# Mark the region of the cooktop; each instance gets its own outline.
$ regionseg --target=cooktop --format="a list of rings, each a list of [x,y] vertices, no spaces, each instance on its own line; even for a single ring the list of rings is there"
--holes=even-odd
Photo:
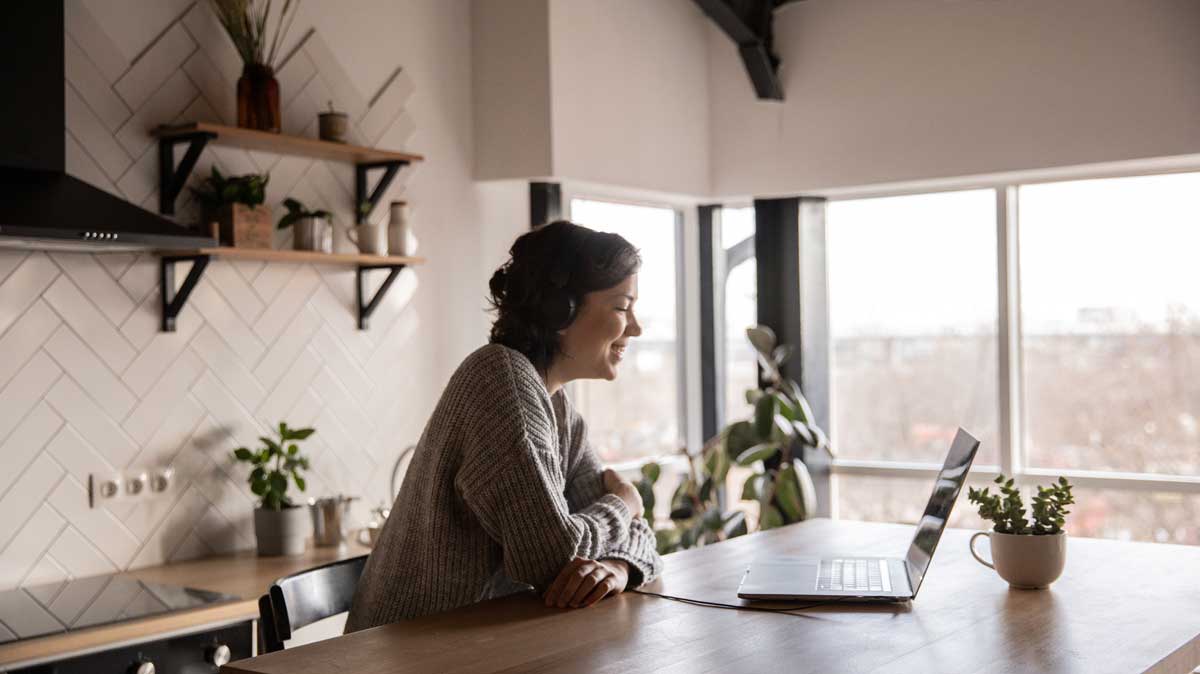
[[[146,582],[115,574],[82,578],[0,592],[0,644],[91,627],[121,622],[169,612],[189,609],[239,599],[231,595],[183,587]]]

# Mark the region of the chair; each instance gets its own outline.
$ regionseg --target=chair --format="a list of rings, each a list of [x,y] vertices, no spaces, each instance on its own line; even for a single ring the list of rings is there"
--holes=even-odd
[[[362,555],[313,568],[278,579],[259,600],[260,626],[262,641],[262,652],[274,652],[284,649],[284,641],[292,638],[294,631],[320,620],[349,610],[356,586],[365,566],[367,555]]]

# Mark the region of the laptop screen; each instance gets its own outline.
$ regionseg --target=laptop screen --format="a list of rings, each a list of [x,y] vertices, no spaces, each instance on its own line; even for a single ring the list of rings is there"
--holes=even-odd
[[[929,501],[915,533],[914,538],[906,555],[906,565],[911,588],[915,597],[928,567],[980,443],[960,427],[955,437],[944,465],[937,478]]]

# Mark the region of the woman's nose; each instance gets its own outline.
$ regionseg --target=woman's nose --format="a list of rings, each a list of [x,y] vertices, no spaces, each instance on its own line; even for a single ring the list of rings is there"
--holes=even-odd
[[[636,337],[642,335],[642,328],[636,316],[631,311],[629,315],[630,319],[626,327],[625,335],[632,337]]]

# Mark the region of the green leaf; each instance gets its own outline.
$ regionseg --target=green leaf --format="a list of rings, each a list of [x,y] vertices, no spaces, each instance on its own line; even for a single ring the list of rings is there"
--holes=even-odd
[[[642,474],[651,484],[656,483],[660,476],[661,468],[657,462],[651,461],[642,465],[641,470]]]
[[[776,488],[775,501],[783,515],[786,522],[795,522],[801,520],[804,514],[803,509],[803,504],[800,493],[800,488],[795,472],[791,466],[785,466],[777,473],[775,482]]]
[[[643,502],[643,516],[647,522],[654,522],[654,517],[655,495],[653,489],[653,483],[646,478],[639,480],[636,486]]]
[[[758,401],[765,393],[759,388],[751,388],[745,390],[745,399],[748,405],[756,405]]]
[[[315,433],[315,429],[311,428],[303,428],[299,429],[291,429],[291,438],[297,440],[302,440],[306,439]]]
[[[295,456],[299,450],[297,444],[291,444],[288,448],[288,456]]]
[[[290,197],[283,200],[283,205],[287,208],[289,212],[303,212],[305,209],[302,203],[293,198]]]
[[[258,466],[251,472],[250,479],[252,482],[257,481],[265,481],[265,470],[262,466]]]
[[[769,438],[774,420],[777,404],[774,396],[766,395],[759,399],[755,407],[755,417],[754,430],[756,435],[759,440],[764,440]]]
[[[278,443],[277,443],[272,439],[268,437],[264,436],[260,436],[260,442],[261,440],[269,451],[273,454],[277,453],[281,453],[281,449]]]
[[[255,480],[251,482],[251,492],[258,496],[262,496],[268,491],[268,483],[264,480]]]
[[[756,500],[759,496],[759,485],[764,478],[762,475],[756,473],[751,475],[745,480],[742,491],[741,500]]]
[[[779,445],[775,443],[764,443],[753,446],[737,456],[736,463],[741,466],[747,466],[752,465],[755,461],[765,460],[771,457],[779,451]]]
[[[735,458],[759,442],[755,434],[752,423],[745,421],[739,421],[729,426],[724,439],[724,444],[729,457]]]
[[[727,453],[719,446],[714,446],[706,451],[705,462],[705,469],[712,479],[719,483],[723,483],[727,476],[730,465],[730,461]]]
[[[235,450],[234,454],[237,460],[249,462],[254,460],[254,454],[248,449],[244,447],[240,447]]]
[[[738,536],[745,535],[748,531],[745,513],[739,510],[735,510],[726,517],[723,526],[723,533],[726,538],[733,538]]]
[[[766,530],[779,527],[784,524],[783,518],[778,509],[773,506],[768,505],[762,511],[760,517],[760,530]]]
[[[294,480],[298,488],[302,491],[306,491],[306,482],[303,477],[298,474],[293,474]]]
[[[769,356],[773,351],[777,343],[776,335],[770,327],[763,325],[757,325],[746,328],[746,332],[747,338],[758,353]]]
[[[271,471],[268,477],[270,485],[273,491],[279,492],[281,494],[285,492],[287,488],[287,478],[281,471]]]
[[[802,444],[809,447],[816,445],[816,439],[810,426],[803,422],[797,421],[792,424],[795,434]]]

